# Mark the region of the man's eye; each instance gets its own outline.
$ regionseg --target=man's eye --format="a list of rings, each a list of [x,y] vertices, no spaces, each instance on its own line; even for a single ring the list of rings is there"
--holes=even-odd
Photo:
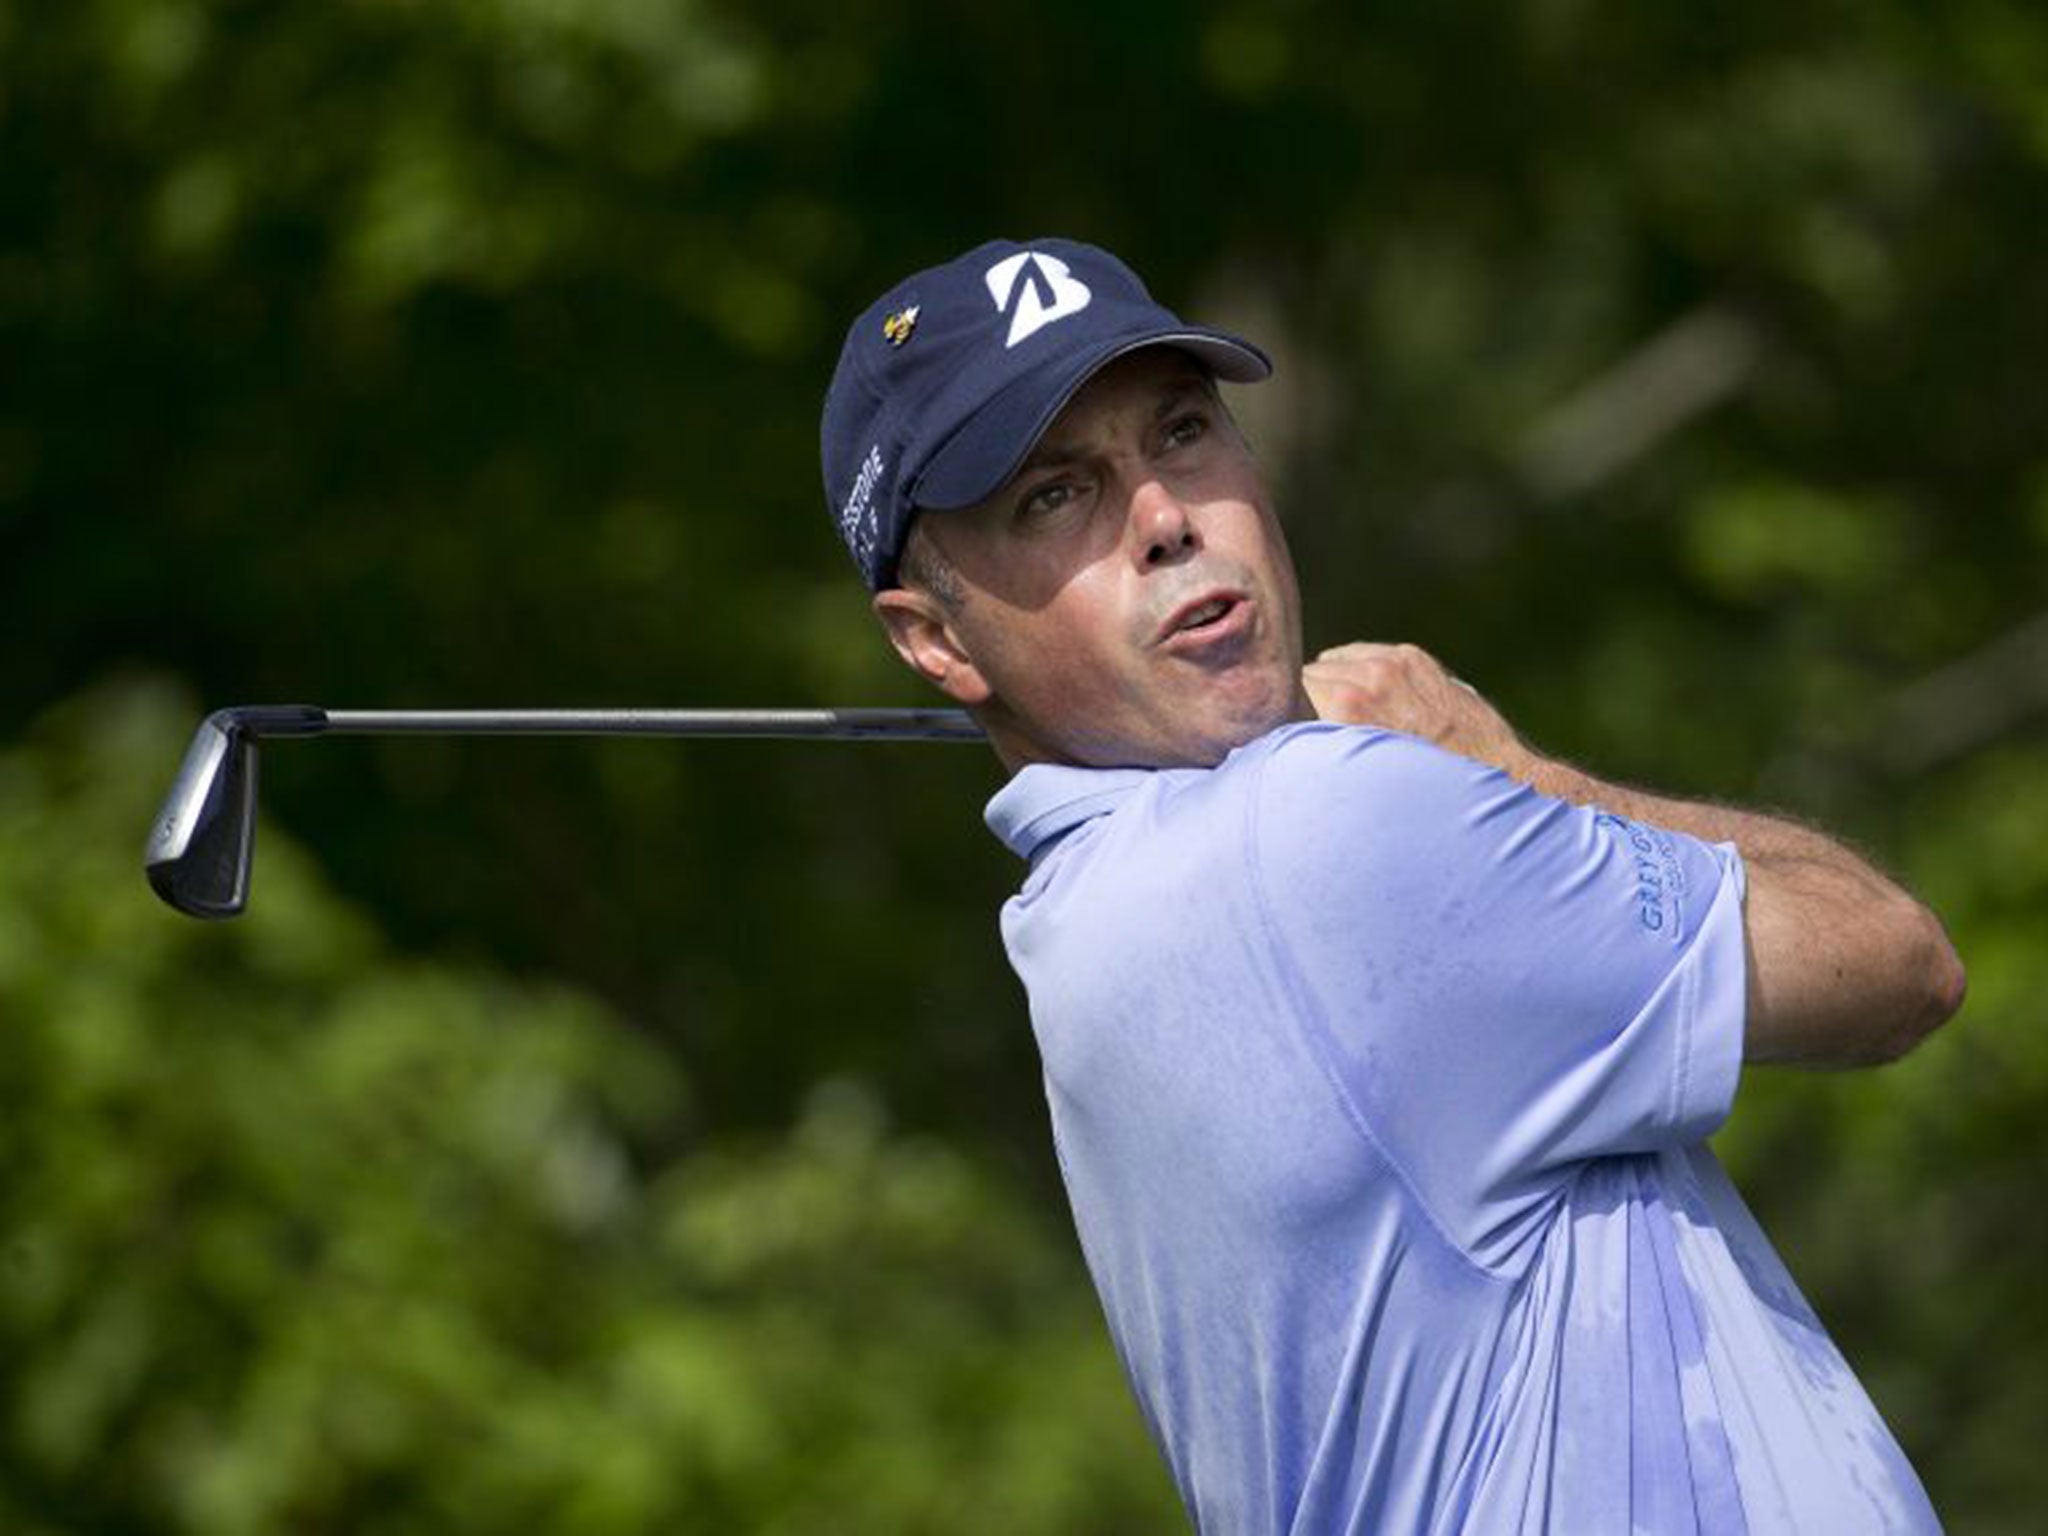
[[[1027,519],[1045,515],[1057,510],[1072,499],[1075,490],[1069,482],[1055,481],[1039,487],[1028,493],[1018,505],[1018,516]]]
[[[1183,446],[1198,440],[1205,435],[1208,429],[1207,419],[1199,414],[1190,414],[1174,420],[1168,427],[1165,435],[1168,446],[1174,447]]]

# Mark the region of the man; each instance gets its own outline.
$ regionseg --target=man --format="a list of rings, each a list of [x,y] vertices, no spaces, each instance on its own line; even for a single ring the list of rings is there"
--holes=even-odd
[[[987,245],[897,285],[852,326],[825,407],[823,445],[829,503],[902,659],[976,714],[1012,777],[988,807],[990,825],[1031,867],[1002,924],[1042,1053],[1057,1149],[1082,1244],[1124,1366],[1197,1528],[1204,1532],[1922,1532],[1938,1526],[1914,1473],[1703,1144],[1729,1112],[1742,1062],[1866,1063],[1897,1057],[1960,1006],[1964,976],[1938,922],[1842,846],[1788,821],[1611,786],[1531,750],[1486,701],[1412,646],[1346,645],[1303,665],[1296,579],[1262,476],[1212,383],[1261,379],[1270,365],[1249,342],[1180,322],[1108,253],[1047,239]]]

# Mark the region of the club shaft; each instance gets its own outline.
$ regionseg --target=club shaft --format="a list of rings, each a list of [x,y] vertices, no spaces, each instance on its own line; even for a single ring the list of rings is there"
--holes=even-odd
[[[324,710],[325,734],[618,735],[731,738],[945,741],[981,741],[984,735],[965,712],[945,709],[838,708],[794,709],[615,709],[397,710]]]
[[[968,715],[956,710],[859,708],[710,710],[704,709],[391,710],[329,711],[314,705],[245,706],[216,710],[200,725],[148,837],[144,862],[151,885],[171,906],[198,917],[232,918],[246,906],[256,822],[256,786],[260,740],[333,734],[548,736],[591,735],[906,741],[977,741],[985,738]]]

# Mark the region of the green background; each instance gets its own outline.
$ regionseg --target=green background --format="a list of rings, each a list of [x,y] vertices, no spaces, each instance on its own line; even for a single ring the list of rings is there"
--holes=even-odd
[[[1306,588],[1311,644],[1414,639],[1476,681],[1535,742],[1613,777],[1789,809],[1855,836],[1938,907],[1971,967],[1964,1015],[1906,1063],[1872,1074],[1753,1074],[1718,1145],[1959,1531],[2034,1531],[2048,1502],[2043,1113],[2048,1083],[2048,13],[2022,0],[1784,4],[818,3],[723,0],[0,0],[0,1460],[0,1529],[27,1532],[1171,1532],[1182,1521],[1118,1376],[1059,1198],[1024,1010],[993,925],[1018,869],[978,824],[996,765],[975,747],[344,740],[270,748],[253,911],[209,928],[158,907],[139,877],[140,838],[200,712],[233,701],[353,705],[926,703],[880,642],[825,514],[815,466],[815,410],[846,320],[895,277],[992,235],[1072,234],[1117,248],[1174,307],[1265,341],[1281,374],[1233,397],[1277,483]]]

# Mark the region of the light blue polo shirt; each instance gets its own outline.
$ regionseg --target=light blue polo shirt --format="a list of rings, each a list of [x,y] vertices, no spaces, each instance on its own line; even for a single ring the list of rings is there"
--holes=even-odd
[[[988,823],[1032,868],[1001,920],[1042,1053],[1055,1139],[1080,1239],[1125,1369],[1198,1530],[1211,1536],[1263,1533],[1869,1533],[1939,1529],[1920,1482],[1703,1143],[1731,1109],[1746,1007],[1741,865],[1734,851],[1547,798],[1490,769],[1397,733],[1304,723],[1259,738],[1210,771],[1026,767],[989,804]]]

